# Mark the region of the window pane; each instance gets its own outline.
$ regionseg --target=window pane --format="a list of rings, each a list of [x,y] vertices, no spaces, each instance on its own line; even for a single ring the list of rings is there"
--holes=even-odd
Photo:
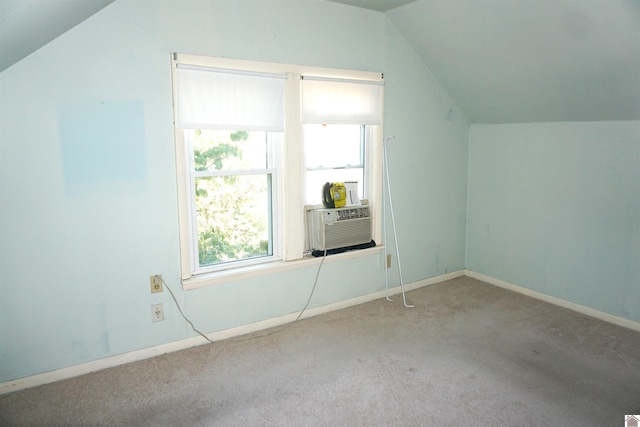
[[[187,132],[192,141],[194,153],[194,167],[196,171],[219,170],[263,169],[268,167],[266,133],[265,131],[201,130],[194,129]]]
[[[306,164],[306,204],[320,204],[322,200],[322,189],[326,182],[358,181],[359,198],[364,197],[363,187],[364,181],[364,164],[363,137],[364,125],[322,125],[308,124],[303,126],[303,130]]]
[[[321,125],[309,124],[303,126],[304,145],[307,169],[316,168],[328,168],[351,166],[363,166],[363,157],[361,151],[361,125]]]
[[[196,203],[199,264],[203,266],[219,263],[270,255],[274,254],[270,245],[271,229],[270,202],[271,178],[268,173],[258,175],[244,175],[196,178]]]

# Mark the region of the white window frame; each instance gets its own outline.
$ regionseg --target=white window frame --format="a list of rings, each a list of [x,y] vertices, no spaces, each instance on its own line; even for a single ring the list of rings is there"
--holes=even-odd
[[[280,261],[197,274],[194,270],[193,253],[193,222],[190,205],[190,154],[182,129],[174,128],[175,138],[179,229],[181,278],[185,289],[200,287],[237,275],[258,274],[262,271],[271,272],[289,268],[298,261],[302,262],[305,254],[305,187],[304,182],[306,169],[302,139],[300,78],[305,74],[329,78],[363,80],[382,82],[382,73],[294,65],[180,54],[171,54],[173,96],[176,100],[176,63],[263,73],[284,73],[288,75],[285,87],[285,126],[282,148],[277,155],[276,166],[277,199],[274,208],[274,242],[278,241]],[[380,245],[382,234],[382,161],[383,125],[366,126],[369,137],[369,146],[365,151],[365,182],[369,187],[364,190],[372,210],[373,239]],[[174,107],[174,124],[177,119]]]
[[[189,190],[190,234],[191,250],[190,255],[192,274],[199,274],[237,268],[281,260],[280,251],[281,244],[279,238],[278,203],[279,199],[278,192],[278,170],[280,169],[277,154],[280,149],[276,141],[268,141],[273,138],[270,131],[265,131],[268,140],[266,147],[270,161],[268,167],[256,169],[242,169],[195,171],[193,144],[189,141],[185,141],[189,167]],[[240,176],[242,175],[268,175],[271,182],[270,204],[271,208],[270,216],[271,220],[270,228],[271,236],[270,240],[272,253],[267,255],[200,266],[199,258],[199,248],[197,224],[196,193],[196,178],[230,176]]]

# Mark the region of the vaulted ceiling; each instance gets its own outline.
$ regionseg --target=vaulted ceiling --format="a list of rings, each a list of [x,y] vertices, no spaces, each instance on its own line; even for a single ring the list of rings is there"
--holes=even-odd
[[[473,123],[493,123],[610,120],[640,120],[640,1],[636,0],[328,0],[382,12],[405,38],[452,99]],[[114,1],[110,0],[0,0],[0,71],[5,69]]]
[[[616,120],[640,120],[640,1],[634,0],[417,0],[409,2],[405,0],[332,0],[338,2],[382,11],[406,39],[456,104],[463,110],[471,122],[479,123]]]

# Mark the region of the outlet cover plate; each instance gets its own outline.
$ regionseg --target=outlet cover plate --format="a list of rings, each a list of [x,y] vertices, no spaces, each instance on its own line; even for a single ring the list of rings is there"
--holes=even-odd
[[[164,317],[163,306],[160,302],[160,304],[155,304],[151,305],[151,309],[152,321],[156,322],[164,320]]]
[[[163,291],[163,285],[162,276],[158,274],[159,275],[154,275],[150,276],[150,285],[151,293],[159,293]]]

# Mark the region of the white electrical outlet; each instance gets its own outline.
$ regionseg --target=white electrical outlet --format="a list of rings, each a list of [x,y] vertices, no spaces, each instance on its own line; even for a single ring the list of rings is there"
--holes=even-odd
[[[162,284],[163,286],[162,276],[158,274],[159,275],[154,275],[150,276],[150,283],[151,293],[158,293],[162,292],[163,288]]]
[[[152,321],[156,322],[164,320],[163,304],[155,304],[151,305]]]

